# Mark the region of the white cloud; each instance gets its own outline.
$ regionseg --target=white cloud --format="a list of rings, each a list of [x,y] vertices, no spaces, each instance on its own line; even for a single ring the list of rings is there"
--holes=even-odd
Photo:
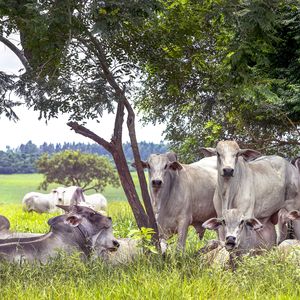
[[[43,142],[52,143],[75,142],[79,142],[92,143],[93,141],[70,130],[66,124],[68,120],[68,115],[60,115],[58,119],[51,119],[46,125],[45,120],[38,120],[38,112],[22,107],[15,109],[20,119],[18,122],[9,121],[4,116],[0,116],[0,126],[1,130],[0,137],[0,150],[4,150],[8,146],[14,148],[18,146],[22,143],[26,143],[30,140],[38,145],[42,144]],[[162,132],[166,126],[160,125],[149,125],[144,127],[136,120],[136,129],[138,141],[145,141],[159,143],[163,138]],[[0,43],[0,70],[11,73],[17,74],[22,67],[22,66],[18,59],[7,47]],[[99,118],[100,123],[93,121],[88,121],[86,127],[109,141],[113,132],[114,120],[114,116],[105,114],[100,120]],[[129,141],[125,120],[123,134],[123,142]]]

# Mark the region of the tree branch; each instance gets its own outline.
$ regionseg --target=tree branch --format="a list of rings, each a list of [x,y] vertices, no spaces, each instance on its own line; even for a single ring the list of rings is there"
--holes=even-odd
[[[78,133],[89,138],[93,140],[97,143],[103,146],[107,151],[111,152],[113,151],[113,147],[111,143],[108,142],[104,139],[100,137],[85,127],[81,125],[76,122],[71,121],[67,123],[68,126],[77,133]]]
[[[19,59],[23,65],[25,67],[26,71],[31,70],[31,68],[26,58],[20,49],[19,49],[11,42],[7,39],[0,35],[0,42],[1,42],[7,46],[10,50],[14,52],[14,53]]]

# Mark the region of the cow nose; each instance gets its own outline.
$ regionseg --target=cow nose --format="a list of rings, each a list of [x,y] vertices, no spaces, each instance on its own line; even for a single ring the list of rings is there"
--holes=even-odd
[[[117,248],[119,248],[120,245],[118,241],[117,240],[113,240],[113,245]]]
[[[226,177],[233,177],[234,169],[232,168],[223,168],[223,176]]]
[[[226,244],[235,244],[236,240],[236,237],[232,236],[227,236],[226,239]]]
[[[152,180],[152,186],[155,187],[160,187],[162,184],[162,180]]]

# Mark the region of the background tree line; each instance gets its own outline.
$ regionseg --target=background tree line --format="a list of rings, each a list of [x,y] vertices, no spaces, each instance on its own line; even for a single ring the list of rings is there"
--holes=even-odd
[[[95,143],[68,143],[66,142],[62,144],[44,143],[41,145],[36,145],[29,140],[26,144],[22,144],[14,149],[7,147],[6,151],[0,151],[0,174],[7,174],[20,173],[24,174],[29,173],[37,173],[36,162],[42,155],[46,153],[50,155],[67,150],[79,151],[85,153],[96,154],[102,156],[106,156],[112,162],[112,158],[110,153]],[[151,153],[162,153],[168,151],[168,145],[163,143],[158,144],[142,141],[144,142],[139,143],[139,147],[142,159],[146,160]],[[124,142],[123,147],[126,158],[129,164],[133,161],[133,156],[130,144]]]

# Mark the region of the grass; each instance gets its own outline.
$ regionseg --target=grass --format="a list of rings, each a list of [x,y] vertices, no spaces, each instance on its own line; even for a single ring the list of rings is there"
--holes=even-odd
[[[135,261],[127,264],[111,265],[99,260],[84,263],[75,256],[69,257],[62,255],[46,265],[17,265],[4,263],[0,263],[0,291],[1,299],[99,299],[212,299],[300,299],[300,277],[299,258],[293,259],[287,258],[275,250],[263,256],[245,258],[240,266],[235,272],[219,268],[208,267],[199,256],[195,256],[195,252],[204,242],[199,242],[195,233],[191,228],[188,236],[186,253],[182,256],[173,250],[175,245],[171,245],[171,250],[165,258],[155,254],[139,256]],[[22,211],[19,196],[26,191],[26,183],[30,188],[38,185],[39,175],[10,175],[0,177],[0,197],[3,201],[0,207],[0,213],[10,218],[12,229],[21,231],[44,232],[48,230],[47,219],[53,215],[26,213]],[[116,191],[111,191],[112,196],[115,192],[116,198],[111,197],[109,204],[109,214],[113,219],[115,237],[125,237],[136,226],[130,209],[126,201],[115,201],[124,200],[124,196]],[[213,237],[210,233],[205,233],[205,241]]]

